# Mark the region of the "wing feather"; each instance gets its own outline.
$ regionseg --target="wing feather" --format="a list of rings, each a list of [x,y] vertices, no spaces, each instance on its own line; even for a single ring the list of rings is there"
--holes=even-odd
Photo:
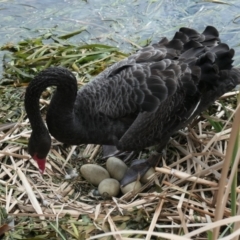
[[[128,58],[113,65],[97,76],[92,82],[81,89],[79,96],[89,95],[95,97],[92,99],[94,108],[89,110],[96,114],[100,113],[112,119],[119,120],[134,116],[131,120],[129,127],[118,142],[117,147],[120,149],[135,149],[153,145],[153,143],[165,138],[164,134],[168,136],[192,115],[192,109],[201,108],[200,97],[204,95],[204,89],[212,89],[221,79],[220,70],[231,69],[234,51],[225,44],[219,43],[218,31],[213,27],[209,26],[201,34],[192,29],[186,28],[181,28],[169,42],[167,38],[163,38],[157,43],[142,49]],[[146,131],[149,139],[145,139],[141,146],[141,141],[145,136]]]

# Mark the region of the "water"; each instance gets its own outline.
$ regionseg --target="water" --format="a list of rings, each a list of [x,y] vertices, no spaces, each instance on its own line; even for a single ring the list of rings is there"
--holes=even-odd
[[[240,19],[239,15],[240,11],[240,1],[236,0],[226,1],[228,4],[213,3],[204,1],[180,0],[171,1],[164,0],[94,0],[85,1],[79,0],[44,0],[40,1],[34,0],[9,0],[0,2],[0,35],[1,33],[0,45],[10,42],[16,43],[22,39],[31,38],[51,31],[57,34],[63,34],[77,30],[84,26],[88,29],[70,40],[73,42],[92,43],[98,42],[119,47],[122,51],[129,52],[133,50],[134,45],[142,45],[152,41],[156,42],[160,36],[164,36],[171,37],[174,31],[183,26],[192,27],[201,31],[206,25],[214,25],[220,32],[221,38],[236,50],[236,64],[240,64]]]

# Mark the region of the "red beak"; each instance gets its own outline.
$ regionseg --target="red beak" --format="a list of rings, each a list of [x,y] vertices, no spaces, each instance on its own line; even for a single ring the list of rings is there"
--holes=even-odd
[[[43,174],[45,170],[46,160],[47,159],[41,159],[36,156],[36,153],[33,158],[37,163],[39,168],[40,173]]]

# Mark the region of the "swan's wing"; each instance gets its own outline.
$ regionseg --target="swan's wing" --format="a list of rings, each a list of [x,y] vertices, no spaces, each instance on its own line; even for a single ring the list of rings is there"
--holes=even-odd
[[[175,94],[178,88],[183,89],[186,94],[194,94],[197,90],[197,86],[201,77],[201,70],[202,62],[208,65],[208,60],[212,71],[212,60],[215,59],[213,50],[209,56],[203,57],[203,61],[199,60],[203,56],[208,53],[210,48],[218,47],[218,33],[216,29],[212,27],[207,27],[203,33],[201,34],[192,29],[183,28],[175,34],[174,38],[169,42],[165,37],[158,43],[144,48],[135,54],[124,60],[115,64],[100,74],[80,92],[82,97],[86,96],[87,101],[91,99],[91,111],[99,112],[112,118],[122,118],[132,114],[136,115],[145,112],[153,112],[157,110],[162,103]],[[207,80],[217,79],[217,69],[207,74]],[[224,48],[225,45],[221,45],[220,49]],[[199,61],[198,65],[195,61]]]
[[[112,118],[121,118],[133,113],[148,112],[152,112],[156,110],[162,102],[175,93],[179,85],[184,85],[187,91],[195,91],[196,89],[195,85],[200,76],[200,68],[196,66],[192,66],[179,59],[184,45],[182,41],[178,39],[174,39],[169,42],[165,37],[157,44],[144,48],[137,53],[131,56],[127,59],[115,64],[96,77],[90,84],[88,84],[89,91],[94,92],[94,98],[95,110],[100,112]],[[205,47],[196,47],[196,42],[192,41],[189,47],[195,47],[195,50],[187,55],[191,58],[191,62],[195,61],[196,55],[202,53]]]
[[[232,64],[234,55],[234,50],[229,48],[227,44],[221,43],[215,44],[209,35],[205,44],[209,43],[209,47],[199,46],[190,48],[182,53],[181,54],[178,59],[178,63],[181,67],[181,73],[178,79],[178,92],[161,103],[157,111],[153,113],[145,112],[139,113],[129,129],[125,133],[120,140],[118,144],[118,149],[134,149],[141,148],[152,145],[157,142],[164,146],[172,134],[187,124],[191,120],[205,109],[224,93],[234,88],[240,81],[240,70],[232,68]],[[186,70],[182,67],[186,63]],[[133,135],[136,140],[136,144],[133,140]],[[145,135],[147,131],[148,136]],[[150,141],[146,140],[147,137]]]
[[[98,110],[112,118],[117,118],[127,116],[128,114],[144,112],[154,112],[160,105],[164,101],[175,93],[179,85],[185,84],[186,89],[194,92],[196,89],[192,74],[195,75],[198,80],[200,72],[198,68],[191,68],[186,65],[174,60],[166,59],[159,60],[161,61],[146,63],[139,63],[137,59],[134,64],[130,65],[122,66],[114,71],[108,76],[107,80],[103,81],[103,85],[99,91],[99,95],[104,96],[99,98],[99,103]],[[156,54],[160,54],[158,50]],[[154,54],[157,51],[153,51]]]

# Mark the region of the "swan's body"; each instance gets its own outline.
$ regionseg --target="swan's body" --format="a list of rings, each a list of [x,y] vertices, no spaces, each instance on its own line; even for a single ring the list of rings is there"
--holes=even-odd
[[[44,162],[50,147],[50,137],[41,117],[39,109],[39,100],[41,92],[48,86],[55,85],[57,89],[51,101],[47,116],[47,124],[50,134],[60,141],[72,145],[92,143],[99,144],[114,145],[121,151],[138,150],[159,143],[163,148],[171,135],[186,124],[223,94],[232,89],[240,82],[240,70],[232,68],[234,51],[225,44],[220,42],[216,28],[208,26],[201,35],[194,30],[186,28],[179,29],[170,43],[165,37],[158,43],[143,49],[128,58],[113,65],[104,71],[94,79],[83,87],[77,93],[77,84],[74,75],[64,68],[50,68],[43,71],[32,80],[27,89],[25,101],[26,110],[33,130],[29,143],[29,152],[38,163],[41,170],[44,170]]]

